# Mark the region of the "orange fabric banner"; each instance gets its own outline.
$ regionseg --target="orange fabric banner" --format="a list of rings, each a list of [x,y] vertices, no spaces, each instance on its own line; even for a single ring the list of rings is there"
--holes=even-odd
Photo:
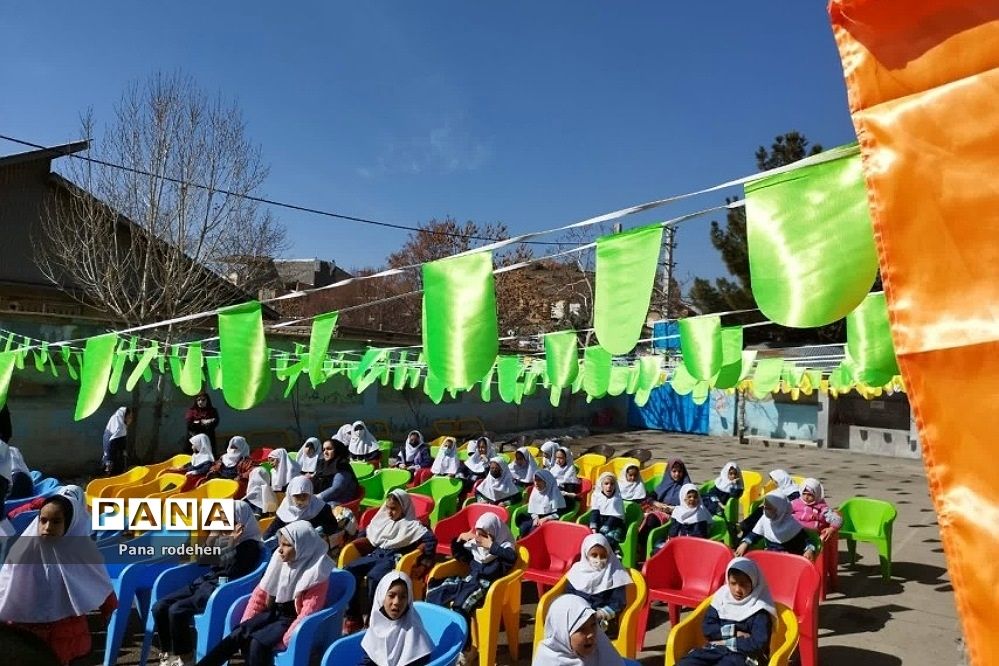
[[[995,459],[999,435],[999,180],[999,0],[831,0],[829,11],[847,82],[851,113],[860,143],[894,344],[920,432],[924,461],[972,664],[999,664],[999,632],[995,625],[999,540],[999,494]]]

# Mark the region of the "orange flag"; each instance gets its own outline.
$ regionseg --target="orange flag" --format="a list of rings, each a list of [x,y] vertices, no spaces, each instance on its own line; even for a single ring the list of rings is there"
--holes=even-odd
[[[895,349],[920,431],[924,459],[971,661],[979,665],[999,663],[999,633],[995,626],[999,541],[999,489],[995,467],[999,394],[999,183],[999,0],[831,0],[829,11],[846,78],[851,112],[860,143]]]

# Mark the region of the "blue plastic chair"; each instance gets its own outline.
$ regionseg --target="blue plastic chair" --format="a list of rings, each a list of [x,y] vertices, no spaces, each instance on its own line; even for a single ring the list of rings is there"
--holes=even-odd
[[[468,629],[465,619],[453,611],[425,602],[415,601],[414,608],[419,615],[434,647],[428,666],[450,666],[454,664],[466,641]],[[358,664],[363,659],[361,642],[364,632],[358,632],[335,641],[326,651],[320,666],[337,666]]]
[[[175,531],[159,531],[145,533],[138,537],[121,543],[98,544],[98,549],[105,560],[105,567],[114,584],[127,567],[135,563],[152,559],[158,559],[156,553],[163,552],[159,549],[164,546],[178,546],[188,543],[189,537],[187,532]],[[154,556],[129,555],[127,549],[123,554],[120,548],[121,544],[130,548],[154,546]],[[151,589],[153,580],[148,584]],[[121,599],[119,595],[119,605]]]
[[[22,505],[37,499],[53,495],[57,492],[61,485],[57,479],[49,477],[41,480],[33,484],[33,495],[28,497],[5,500],[5,512],[9,512]]]
[[[352,575],[342,569],[335,569],[330,575],[325,608],[310,615],[300,622],[292,636],[286,650],[275,653],[274,666],[297,666],[310,663],[313,651],[331,643],[340,637],[346,608],[355,591],[355,582]],[[229,611],[226,622],[226,627],[230,633],[238,625],[251,595],[246,595],[235,601]]]
[[[39,513],[39,511],[35,510],[33,511],[25,511],[10,519],[10,521],[16,534],[18,535],[22,534]]]
[[[111,615],[107,629],[103,666],[111,666],[117,663],[117,659],[123,642],[134,601],[137,606],[140,620],[144,622],[149,614],[152,587],[158,576],[166,570],[176,566],[177,560],[172,557],[161,557],[125,565],[117,578],[113,580],[113,587],[118,600],[118,606]]]
[[[38,482],[44,477],[41,471],[35,470],[31,470],[29,474],[31,478],[33,484]]]

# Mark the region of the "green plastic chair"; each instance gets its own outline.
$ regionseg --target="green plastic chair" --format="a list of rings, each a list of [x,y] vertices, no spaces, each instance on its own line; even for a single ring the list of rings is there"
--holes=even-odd
[[[656,475],[644,480],[643,485],[645,486],[646,492],[650,495],[652,494],[662,481],[664,475]]]
[[[724,543],[730,547],[732,546],[732,538],[725,519],[720,516],[713,516],[712,522],[709,526],[708,536],[709,540],[716,541]],[[671,521],[668,522],[650,531],[646,546],[646,559],[651,558],[654,553],[654,544],[666,541],[668,537],[668,533]]]
[[[431,526],[436,526],[439,520],[455,514],[458,509],[458,501],[462,488],[462,484],[460,480],[442,476],[435,476],[408,491],[412,494],[418,494],[430,497],[434,500],[435,504],[429,516]]]
[[[378,444],[381,454],[381,463],[382,467],[388,467],[393,445],[391,441],[385,440],[379,440]]]
[[[862,497],[854,497],[843,503],[839,510],[843,518],[843,524],[839,530],[839,537],[846,540],[851,565],[856,562],[856,541],[864,541],[874,544],[878,550],[883,580],[888,581],[891,575],[891,549],[893,524],[897,516],[897,510],[891,503],[881,500]]]
[[[640,502],[625,501],[625,518],[626,526],[625,539],[620,544],[622,554],[621,561],[624,567],[633,568],[637,566],[638,552],[638,529],[643,520],[644,514]],[[588,510],[577,518],[575,522],[582,525],[588,526],[591,511]]]
[[[377,471],[369,477],[359,480],[360,485],[364,488],[365,495],[361,502],[361,507],[368,508],[381,506],[387,494],[394,489],[403,488],[408,484],[411,475],[408,470],[398,469],[382,469]]]
[[[375,471],[375,467],[371,464],[360,461],[351,461],[350,464],[358,480],[370,477]]]
[[[728,524],[733,526],[739,522],[739,500],[731,497],[724,507],[722,515]],[[699,491],[702,497],[707,493],[714,489],[715,485],[714,481],[708,481],[700,485]],[[730,547],[733,544],[729,543]]]
[[[297,461],[298,451],[288,452],[288,457],[292,460]]]

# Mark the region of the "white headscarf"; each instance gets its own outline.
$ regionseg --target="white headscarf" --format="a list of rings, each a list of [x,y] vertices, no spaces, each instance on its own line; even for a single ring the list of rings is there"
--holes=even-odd
[[[247,540],[259,541],[263,540],[261,531],[251,506],[246,501],[240,500],[234,501],[235,513],[235,522],[243,527],[243,531],[239,539],[232,545],[237,545]]]
[[[479,454],[477,441],[470,441],[467,445],[468,456],[465,462],[466,467],[475,474],[480,474],[485,472],[491,457],[490,453],[487,445],[487,454],[483,455]]]
[[[540,469],[535,472],[535,481],[540,479],[544,482],[545,488],[543,492],[535,486],[528,499],[528,512],[535,516],[546,516],[565,508],[565,499],[559,489],[554,477],[549,470]]]
[[[489,512],[480,515],[475,524],[475,529],[481,529],[489,534],[495,543],[501,547],[508,548],[514,548],[514,538],[507,525],[493,513]],[[465,547],[471,552],[474,559],[481,563],[488,563],[496,559],[496,555],[491,554],[488,549],[478,546],[475,539],[465,542]]]
[[[415,457],[420,448],[424,445],[424,438],[421,432],[417,430],[411,430],[406,438],[404,446],[404,462],[406,465],[415,464]],[[417,445],[411,445],[408,438],[415,433],[418,437]]]
[[[232,467],[238,464],[242,459],[250,457],[250,448],[248,443],[244,437],[236,435],[232,437],[229,441],[226,453],[221,456],[222,463],[227,467]]]
[[[189,440],[192,446],[191,466],[195,467],[206,462],[214,462],[214,457],[210,440],[206,434],[200,433],[191,437]]]
[[[431,468],[432,473],[436,475],[445,475],[456,474],[460,468],[460,462],[457,457],[456,439],[452,438],[447,438],[439,447],[434,461]],[[447,447],[449,441],[453,446]]]
[[[319,452],[322,447],[320,440],[315,437],[310,437],[305,441],[303,445],[299,450],[297,456],[297,462],[302,473],[314,473],[319,456]],[[306,452],[306,447],[311,444],[313,452],[310,457]]]
[[[638,465],[628,465],[621,473],[618,478],[618,488],[621,495],[624,500],[635,501],[641,501],[646,498],[647,492],[640,474],[638,481],[627,481],[627,471],[632,468],[638,469]]]
[[[562,595],[555,599],[549,609],[545,622],[544,640],[538,645],[531,666],[623,666],[623,660],[598,624],[595,629],[596,633],[596,645],[594,651],[585,659],[577,655],[571,647],[571,635],[586,623],[595,612],[585,600],[575,595]]]
[[[477,488],[477,492],[488,499],[495,502],[503,501],[512,496],[520,492],[520,488],[516,484],[506,463],[501,457],[497,456],[489,460],[490,464],[495,463],[500,467],[501,472],[499,478],[494,478],[490,470]]]
[[[45,623],[86,614],[99,608],[113,590],[102,556],[90,536],[91,526],[90,516],[83,498],[83,490],[77,486],[65,486],[57,492],[72,505],[72,516],[62,537],[50,539],[39,537],[39,519],[37,515],[13,546],[0,570],[0,620],[27,623]]]
[[[714,484],[717,489],[726,493],[731,493],[734,489],[741,488],[743,484],[741,475],[741,471],[737,463],[733,461],[729,461],[723,467],[719,475],[715,480]],[[735,469],[737,474],[737,479],[733,481],[729,479],[729,470]]]
[[[765,504],[769,504],[775,510],[775,516],[772,520],[764,512],[760,517],[757,523],[753,529],[753,533],[762,536],[770,542],[779,543],[785,543],[796,536],[803,528],[793,516],[791,504],[778,490],[765,496],[764,500]]]
[[[780,492],[783,497],[788,498],[793,494],[799,492],[799,489],[789,474],[785,470],[779,469],[775,469],[769,473],[770,478],[777,484],[776,492]]]
[[[623,567],[618,557],[605,536],[601,534],[591,534],[584,539],[581,548],[581,557],[570,569],[567,575],[568,580],[576,590],[589,594],[595,594],[627,585],[632,583],[631,577]],[[599,570],[592,567],[589,561],[589,551],[595,546],[601,546],[608,554],[607,564],[604,568]]]
[[[533,483],[535,473],[538,468],[536,462],[530,452],[526,447],[519,447],[516,452],[522,455],[525,459],[525,464],[519,465],[516,461],[516,454],[514,460],[510,467],[511,474],[515,480],[523,484],[528,484]]]
[[[363,421],[355,421],[352,426],[351,437],[350,436],[348,447],[351,453],[356,456],[367,456],[379,450],[378,441],[368,429]],[[363,429],[360,433],[354,431],[359,426]]]
[[[25,474],[30,474],[30,470],[26,463],[24,458],[17,446],[10,446],[9,449],[11,469],[11,474],[19,472]]]
[[[424,627],[421,619],[413,605],[414,598],[411,580],[407,574],[393,570],[380,579],[374,595],[374,604],[371,610],[368,628],[361,639],[361,646],[369,658],[378,666],[405,666],[432,653],[434,646]],[[391,586],[399,581],[403,581],[407,587],[409,604],[402,616],[396,620],[391,620],[383,611],[384,602]]]
[[[334,568],[334,563],[327,555],[328,543],[319,536],[311,524],[305,521],[296,521],[278,530],[279,534],[289,541],[295,550],[295,559],[287,564],[280,559],[279,551],[275,551],[258,586],[274,598],[277,603],[283,603],[295,600],[297,596],[314,586],[328,579]]]
[[[255,467],[251,472],[248,478],[247,488],[244,499],[251,504],[257,507],[264,513],[273,513],[277,507],[277,498],[270,484],[270,475],[267,469],[262,467]]]
[[[566,464],[564,467],[557,464],[557,462],[551,467],[551,471],[557,482],[561,486],[568,484],[572,484],[579,483],[577,472],[573,460],[572,452],[566,447],[559,447],[559,450],[563,451],[566,457]]]
[[[346,423],[339,428],[334,438],[338,440],[346,446],[349,446],[353,433],[353,427],[351,423]]]
[[[687,525],[694,524],[698,522],[710,522],[712,519],[712,515],[702,504],[698,486],[692,483],[682,485],[679,495],[679,503],[673,510],[671,514],[671,519],[677,523]],[[685,498],[689,492],[693,492],[697,494],[697,501],[695,507],[691,508],[686,505]]]
[[[307,521],[312,520],[327,504],[313,493],[313,485],[311,479],[305,476],[296,476],[288,484],[285,496],[277,510],[277,517],[286,523],[302,520]],[[293,500],[293,496],[299,494],[310,494],[309,503],[303,508],[299,508]]]
[[[278,448],[271,451],[267,458],[277,460],[271,473],[271,482],[272,488],[276,491],[283,491],[292,479],[300,474],[300,469],[296,462],[290,458],[285,448]]]
[[[751,559],[743,557],[735,557],[726,568],[726,582],[715,592],[711,604],[716,610],[720,618],[725,621],[738,622],[745,620],[761,610],[767,611],[773,618],[777,618],[775,605],[766,581],[763,577],[756,563]],[[732,570],[737,570],[745,574],[750,578],[753,588],[749,595],[741,600],[736,600],[731,594],[727,581],[727,573]]]
[[[604,516],[612,516],[624,519],[625,513],[623,499],[617,484],[617,480],[613,473],[609,472],[605,472],[599,476],[596,484],[591,493],[590,506],[592,510]],[[608,478],[614,481],[614,492],[610,497],[606,496],[603,491],[603,481]]]
[[[558,443],[551,440],[544,442],[540,448],[543,454],[542,461],[543,466],[547,469],[549,469],[554,466],[554,456],[559,447]]]
[[[368,539],[373,546],[389,550],[404,548],[417,542],[429,530],[417,520],[414,506],[408,493],[401,489],[395,489],[390,492],[367,528],[366,533]],[[395,521],[390,518],[387,506],[388,497],[394,498],[401,506],[403,510],[403,517]]]
[[[106,426],[105,431],[110,433],[109,439],[118,439],[127,435],[127,426],[125,422],[126,407],[119,407],[110,418]]]
[[[813,495],[816,502],[818,502],[824,499],[824,489],[820,481],[810,477],[805,479],[802,485],[802,490],[809,490]],[[12,452],[16,450],[13,446],[12,448]]]

